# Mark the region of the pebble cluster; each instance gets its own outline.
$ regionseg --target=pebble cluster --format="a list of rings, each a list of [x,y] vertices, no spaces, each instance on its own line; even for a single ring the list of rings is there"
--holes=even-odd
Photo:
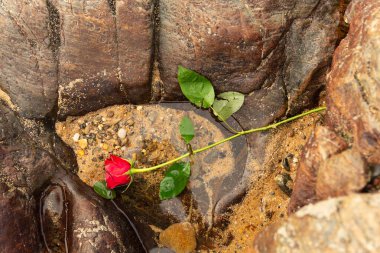
[[[99,116],[95,117],[93,121],[78,121],[79,127],[79,131],[73,134],[72,138],[76,147],[76,151],[77,155],[82,156],[88,154],[90,148],[92,153],[97,153],[102,154],[102,151],[109,152],[114,152],[120,150],[124,150],[127,148],[128,142],[127,134],[132,134],[133,132],[134,123],[132,119],[128,119],[122,120],[116,123],[112,120],[114,115],[114,111],[109,111],[105,117]],[[102,160],[104,159],[103,155],[97,158],[93,158],[94,160],[98,159]]]

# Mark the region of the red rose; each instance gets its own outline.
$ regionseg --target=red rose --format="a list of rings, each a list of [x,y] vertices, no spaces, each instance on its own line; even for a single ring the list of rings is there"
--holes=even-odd
[[[106,173],[105,177],[107,186],[107,188],[112,189],[116,188],[115,187],[127,184],[131,181],[131,179],[130,175],[126,175],[125,173],[129,171],[131,168],[131,164],[126,160],[114,155],[110,155],[110,157],[105,160],[105,169]]]

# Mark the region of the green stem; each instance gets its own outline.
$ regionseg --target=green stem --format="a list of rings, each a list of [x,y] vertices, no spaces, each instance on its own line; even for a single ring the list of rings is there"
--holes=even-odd
[[[236,130],[231,126],[230,126],[224,118],[217,114],[217,113],[213,107],[211,105],[210,107],[212,111],[213,111],[214,115],[221,119],[222,119],[222,121],[231,132],[236,133],[240,133],[240,132]]]
[[[300,114],[267,126],[248,130],[239,132],[235,135],[231,136],[212,144],[199,149],[193,150],[193,154],[196,154],[204,151],[214,147],[231,140],[240,136],[256,132],[266,131],[267,130],[275,128],[281,125],[295,120],[303,117],[310,114],[322,111],[326,109],[326,107],[319,107]],[[174,159],[158,165],[152,167],[140,169],[132,169],[127,173],[131,174],[142,173],[152,171],[174,163],[183,159],[190,156],[190,153],[186,153],[181,156]]]

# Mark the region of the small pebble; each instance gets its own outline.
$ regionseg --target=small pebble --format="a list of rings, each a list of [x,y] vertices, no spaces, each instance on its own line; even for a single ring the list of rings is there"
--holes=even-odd
[[[128,126],[134,126],[134,121],[132,119],[128,119],[126,123],[127,123]]]
[[[137,106],[137,108],[135,108],[139,111],[142,110],[142,106]]]
[[[120,128],[117,133],[117,134],[120,139],[124,139],[126,137],[127,133],[125,129],[124,128]]]
[[[101,124],[99,124],[98,127],[99,130],[103,130],[103,125]]]
[[[107,117],[109,117],[110,118],[114,116],[114,112],[112,111],[108,111],[107,113]]]
[[[280,189],[287,195],[290,197],[290,196],[292,192],[292,182],[293,182],[289,174],[287,173],[283,173],[278,175],[275,177],[275,180]]]
[[[80,139],[78,142],[79,147],[83,149],[86,149],[88,145],[87,139]]]
[[[84,156],[85,152],[82,150],[78,150],[77,153],[78,156]]]
[[[160,243],[167,247],[171,248],[173,250],[178,253],[188,253],[193,252],[196,248],[197,243],[196,242],[196,237],[195,230],[189,222],[180,223],[174,224],[170,226],[161,233],[159,239]]]
[[[79,138],[80,138],[80,134],[79,133],[75,133],[73,136],[73,138],[74,142],[78,142]]]
[[[109,146],[107,144],[103,144],[102,147],[103,150],[108,150]]]

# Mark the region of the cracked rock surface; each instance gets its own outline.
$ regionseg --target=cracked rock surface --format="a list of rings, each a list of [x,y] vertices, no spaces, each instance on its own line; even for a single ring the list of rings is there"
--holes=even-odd
[[[345,18],[350,25],[349,34],[341,42],[334,54],[333,62],[327,86],[327,102],[328,110],[326,116],[326,127],[317,127],[304,152],[302,161],[299,167],[293,193],[288,211],[293,212],[303,205],[331,197],[345,195],[351,192],[360,192],[369,181],[375,167],[380,164],[380,102],[379,98],[380,92],[380,80],[379,55],[380,49],[379,36],[380,26],[378,21],[380,17],[380,3],[376,1],[352,1],[347,10]]]
[[[181,64],[205,75],[215,84],[218,93],[229,90],[239,91],[248,95],[245,105],[238,115],[246,128],[265,124],[287,113],[293,113],[315,102],[312,98],[324,85],[326,73],[334,48],[339,36],[340,12],[339,0],[323,0],[261,1],[253,0],[236,2],[224,1],[121,0],[81,1],[50,0],[16,1],[3,0],[0,5],[1,27],[3,32],[0,36],[2,62],[0,76],[0,89],[7,94],[23,116],[31,118],[41,118],[45,116],[64,118],[70,115],[81,115],[114,104],[147,102],[151,100],[183,100],[176,78],[177,66]]]

